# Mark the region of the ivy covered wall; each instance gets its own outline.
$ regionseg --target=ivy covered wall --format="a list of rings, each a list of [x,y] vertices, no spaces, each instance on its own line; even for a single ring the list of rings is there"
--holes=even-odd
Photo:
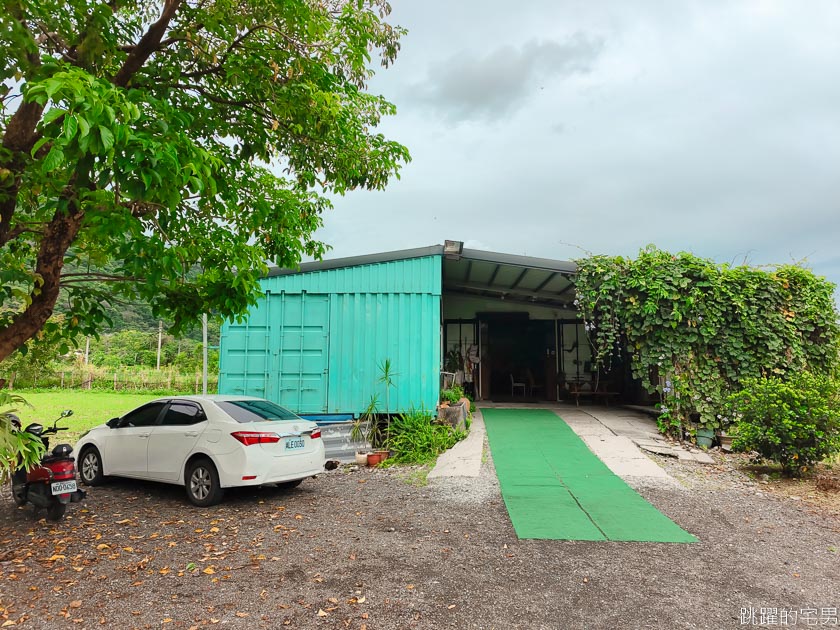
[[[840,338],[833,284],[798,265],[786,265],[768,269],[723,265],[685,253],[673,254],[650,247],[641,251],[636,259],[596,256],[578,260],[577,305],[584,318],[597,361],[606,371],[623,348],[632,359],[632,373],[650,393],[661,394],[660,429],[677,432],[691,418],[707,428],[720,428],[730,421],[725,399],[745,378],[786,374],[794,369],[832,375],[837,372]]]

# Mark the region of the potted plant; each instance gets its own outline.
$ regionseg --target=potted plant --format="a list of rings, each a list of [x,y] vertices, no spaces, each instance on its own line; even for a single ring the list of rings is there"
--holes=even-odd
[[[379,442],[381,437],[378,425],[377,411],[378,405],[378,395],[372,395],[368,405],[365,409],[355,421],[351,429],[350,437],[352,442],[360,443],[361,447],[357,450],[355,455],[356,463],[360,465],[367,465],[368,461],[368,455],[375,444]]]

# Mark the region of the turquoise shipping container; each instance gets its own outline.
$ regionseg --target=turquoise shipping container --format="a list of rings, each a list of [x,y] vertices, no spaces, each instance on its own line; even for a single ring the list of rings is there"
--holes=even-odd
[[[378,396],[380,412],[424,408],[432,412],[438,402],[441,341],[442,256],[429,255],[410,258],[267,277],[260,283],[265,294],[242,323],[225,322],[221,332],[219,393],[253,395],[267,398],[298,413],[362,413],[373,396]],[[381,366],[388,359],[395,374],[389,397],[384,384],[380,382]]]

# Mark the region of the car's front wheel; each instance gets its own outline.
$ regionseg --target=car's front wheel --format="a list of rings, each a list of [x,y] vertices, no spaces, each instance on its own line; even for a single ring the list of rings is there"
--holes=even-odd
[[[104,479],[101,455],[95,447],[90,446],[84,449],[79,459],[79,473],[82,483],[88,486],[96,486],[101,484]]]
[[[216,504],[221,501],[224,491],[220,484],[218,473],[214,464],[208,458],[201,458],[193,461],[187,466],[185,477],[187,498],[196,506],[205,507]]]

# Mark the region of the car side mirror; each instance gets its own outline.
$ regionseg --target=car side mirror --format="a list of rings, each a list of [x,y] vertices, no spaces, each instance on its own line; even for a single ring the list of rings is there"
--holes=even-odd
[[[118,427],[120,419],[119,420],[118,416],[107,421],[106,425],[110,428],[113,429]]]

